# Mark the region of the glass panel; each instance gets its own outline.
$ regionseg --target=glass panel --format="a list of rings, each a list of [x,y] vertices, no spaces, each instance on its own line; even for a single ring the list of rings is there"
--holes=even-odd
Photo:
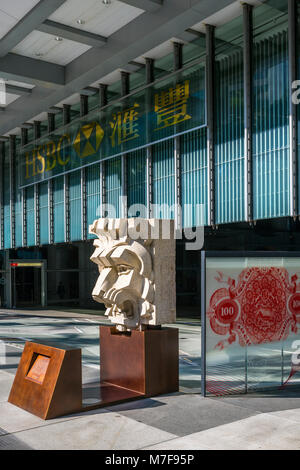
[[[173,219],[175,214],[175,169],[174,146],[174,141],[165,141],[153,146],[152,161],[152,166],[153,176],[152,180],[153,188],[153,218]]]
[[[155,59],[155,70],[154,68],[155,80],[156,80],[170,73],[174,70],[174,56],[173,51],[172,53],[159,59]]]
[[[287,2],[277,1],[276,8],[271,5],[275,2],[268,2],[254,9],[254,37],[253,60],[254,73],[253,96],[253,177],[254,219],[285,216],[289,215],[290,193],[289,162],[289,72],[288,57],[288,35]]]
[[[228,24],[216,29],[216,144],[215,148],[216,154],[215,160],[216,210],[216,221],[221,224],[244,220],[244,196],[245,192],[244,185],[244,97],[243,46],[243,17],[238,17]]]
[[[41,244],[48,244],[49,242],[49,212],[48,214],[49,209],[48,188],[48,182],[44,182],[46,183],[41,183],[39,186],[39,207],[40,215],[39,213],[40,219],[40,240]]]
[[[59,243],[65,241],[65,222],[64,199],[64,176],[53,179],[53,206],[54,238],[54,243]]]
[[[100,108],[99,107],[99,93],[95,93],[94,95],[89,96],[88,101],[88,105],[89,111]]]
[[[181,164],[182,196],[183,227],[193,227],[207,224],[208,218],[208,205],[207,196],[208,192],[207,175],[207,134],[206,129],[202,129],[186,134],[181,137]]]
[[[15,240],[15,246],[20,248],[23,244],[23,236],[22,238],[23,232],[22,228],[23,222],[23,217],[22,196],[22,192],[18,190],[18,182],[16,177],[15,186]],[[20,145],[17,145],[16,152],[16,169],[18,166],[18,160],[20,153]]]
[[[106,200],[107,210],[109,211],[109,215],[102,214],[104,217],[107,216],[111,218],[118,218],[121,216],[120,211],[120,199],[122,195],[121,190],[121,158],[105,161],[105,178]]]
[[[81,173],[80,171],[74,172],[69,175],[69,192],[70,214],[70,237],[72,241],[80,240],[82,237],[82,233],[81,228],[82,224],[81,203]]]
[[[102,159],[121,155],[172,137],[206,125],[205,98],[205,66],[198,64],[177,73],[123,100],[106,107],[101,111],[97,110],[57,131],[23,147],[18,177],[19,186],[23,187],[38,182],[93,164]]]
[[[183,65],[185,66],[189,63],[193,61],[202,57],[204,61],[205,60],[206,50],[206,39],[205,34],[199,33],[199,37],[197,37],[191,42],[183,46]]]
[[[100,164],[87,167],[86,172],[86,184],[87,206],[87,227],[93,223],[95,219],[99,218],[101,214],[101,197],[100,174]],[[95,235],[88,234],[88,238],[95,238]]]
[[[300,385],[300,376],[295,357],[299,345],[300,301],[300,284],[298,276],[300,264],[300,257],[290,258],[272,257],[246,257],[231,258],[227,257],[207,258],[206,263],[206,392],[210,395],[221,395],[271,389],[279,390],[283,387]]]
[[[11,247],[11,234],[10,211],[10,184],[4,184],[2,189],[3,191],[3,198],[4,230],[4,248],[7,249]],[[9,144],[6,142],[4,146],[4,169],[3,178],[4,182],[10,182],[10,176],[9,153]]]
[[[26,215],[27,237],[27,245],[30,246],[35,246],[35,214],[34,193],[34,187],[30,187],[25,190],[26,204]]]
[[[128,214],[129,217],[142,217],[147,218],[146,202],[146,149],[141,150],[127,155],[127,180]],[[140,211],[137,205],[140,205]]]

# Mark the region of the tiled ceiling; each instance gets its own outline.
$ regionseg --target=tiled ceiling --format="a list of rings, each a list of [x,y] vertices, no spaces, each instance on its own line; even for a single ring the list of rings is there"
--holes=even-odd
[[[111,4],[107,5],[104,5],[101,0],[67,0],[64,4],[49,17],[50,20],[80,29],[106,37],[108,37],[121,28],[133,20],[138,16],[144,12],[143,10],[133,7],[116,0],[111,0]],[[79,19],[83,24],[77,23]]]
[[[60,40],[62,41],[57,41],[55,36],[49,35],[50,34],[34,31],[14,48],[12,52],[32,58],[54,63],[65,66],[88,50],[90,46],[65,39]]]
[[[0,41],[4,36],[2,52],[0,46],[0,56],[3,61],[3,77],[10,79],[7,83],[20,88],[35,88],[31,94],[11,87],[7,96],[7,108],[2,116],[3,133],[7,132],[8,126],[14,127],[20,119],[27,122],[35,115],[43,110],[43,102],[48,110],[59,100],[59,105],[79,103],[81,90],[88,86],[98,87],[99,83],[105,83],[112,86],[112,94],[119,85],[121,68],[133,73],[137,68],[135,62],[144,64],[147,57],[157,60],[158,68],[165,70],[163,63],[165,57],[169,57],[173,50],[173,42],[182,42],[181,36],[188,41],[181,33],[190,25],[202,18],[198,13],[189,18],[193,4],[200,4],[202,0],[189,1],[190,6],[171,10],[172,0],[164,0],[162,4],[162,13],[165,24],[161,24],[159,9],[148,8],[152,2],[144,3],[146,11],[118,0],[112,0],[108,6],[101,0],[0,0]],[[225,5],[229,1],[229,6],[216,15],[210,16],[211,24],[218,24],[238,14],[241,8],[241,0],[223,0]],[[106,37],[107,41],[100,41],[100,47],[90,47],[95,39],[92,34]],[[24,64],[30,69],[31,63],[26,57],[40,61],[28,73]],[[201,31],[208,17],[203,17],[203,21],[196,23],[194,28]],[[47,119],[47,114],[43,113],[34,118],[40,120]],[[26,108],[27,102],[32,103],[32,115]],[[75,33],[71,28],[83,31],[92,35]],[[216,2],[216,0],[203,0],[204,4]],[[260,0],[247,0],[256,5]],[[207,5],[204,7],[211,12],[215,10]],[[54,31],[63,37],[48,33]],[[18,97],[20,101],[10,106]],[[29,83],[20,83],[27,78]],[[5,37],[11,29],[13,33]],[[132,55],[128,52],[130,44]],[[64,34],[72,39],[65,39]],[[174,4],[178,6],[178,2],[174,0]],[[134,5],[140,5],[135,0]],[[181,22],[186,25],[181,28]],[[124,48],[125,58],[122,54]],[[167,70],[171,70],[172,64]],[[23,117],[19,118],[20,112]]]
[[[39,3],[39,0],[0,0],[0,39],[4,36],[17,24],[19,20],[23,18],[35,5]]]

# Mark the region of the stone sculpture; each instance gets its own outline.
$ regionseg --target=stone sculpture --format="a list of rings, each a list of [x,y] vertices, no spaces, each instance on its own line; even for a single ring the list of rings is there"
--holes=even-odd
[[[170,220],[146,219],[131,218],[133,219],[98,219],[90,227],[89,231],[98,237],[94,242],[95,250],[90,260],[98,265],[100,273],[92,294],[94,300],[104,304],[106,308],[106,314],[119,331],[125,331],[135,329],[143,330],[149,325],[155,326],[175,322],[176,318],[175,263],[175,249],[174,222]]]

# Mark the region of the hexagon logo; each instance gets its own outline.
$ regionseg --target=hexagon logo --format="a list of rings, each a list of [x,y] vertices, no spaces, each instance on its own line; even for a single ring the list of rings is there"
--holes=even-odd
[[[73,145],[75,150],[77,154],[80,158],[85,158],[96,154],[99,149],[103,139],[104,135],[104,131],[98,122],[93,122],[83,126],[79,131],[74,141]]]

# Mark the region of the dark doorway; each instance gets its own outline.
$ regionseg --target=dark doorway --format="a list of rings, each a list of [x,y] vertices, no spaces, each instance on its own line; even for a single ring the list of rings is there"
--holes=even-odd
[[[13,307],[18,308],[42,307],[41,278],[41,267],[12,267],[12,303]]]

